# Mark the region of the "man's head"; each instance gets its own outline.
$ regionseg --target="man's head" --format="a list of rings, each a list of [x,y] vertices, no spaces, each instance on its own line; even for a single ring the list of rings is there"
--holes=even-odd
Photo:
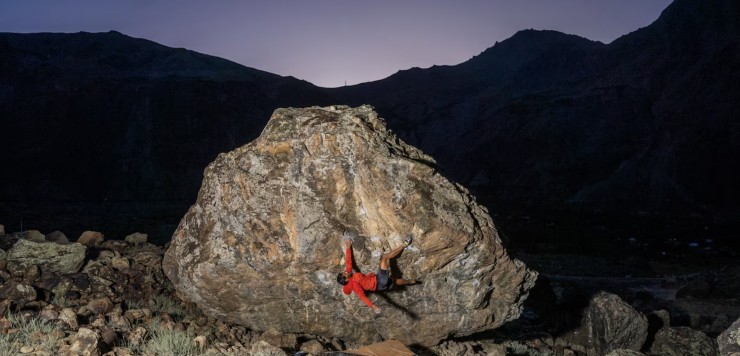
[[[348,283],[349,273],[345,272],[342,272],[337,275],[337,282],[342,285],[346,285]]]

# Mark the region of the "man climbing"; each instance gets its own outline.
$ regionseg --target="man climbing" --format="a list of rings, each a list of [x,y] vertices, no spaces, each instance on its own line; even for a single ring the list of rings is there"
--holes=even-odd
[[[412,279],[408,280],[402,279],[392,279],[390,275],[390,267],[389,260],[396,257],[407,247],[411,244],[412,238],[409,236],[402,245],[381,256],[379,267],[377,274],[372,272],[365,274],[359,272],[355,273],[352,272],[352,242],[349,238],[345,242],[345,251],[346,271],[342,272],[337,275],[337,282],[343,286],[343,293],[349,295],[353,290],[358,296],[364,302],[377,313],[381,313],[381,309],[372,303],[364,293],[367,292],[387,290],[391,288],[393,284],[400,286],[404,285],[415,284],[416,280]]]

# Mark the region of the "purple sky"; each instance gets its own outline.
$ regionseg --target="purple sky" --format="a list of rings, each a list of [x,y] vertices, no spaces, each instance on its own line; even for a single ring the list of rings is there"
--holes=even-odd
[[[327,88],[382,79],[402,69],[459,64],[523,29],[551,29],[608,43],[655,20],[671,0],[330,0],[220,0],[212,1],[180,0],[0,0],[0,32],[101,32],[115,30],[134,37],[144,38],[172,47],[182,47],[231,60],[247,66],[281,75],[290,75]]]

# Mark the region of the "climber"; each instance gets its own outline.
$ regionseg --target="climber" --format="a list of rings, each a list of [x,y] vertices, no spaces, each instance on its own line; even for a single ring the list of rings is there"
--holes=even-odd
[[[342,272],[337,275],[337,282],[343,286],[343,293],[349,295],[353,290],[358,296],[364,302],[377,313],[381,313],[381,309],[372,303],[365,294],[365,292],[389,290],[394,284],[400,286],[414,284],[418,282],[413,279],[408,280],[404,279],[392,279],[390,275],[390,267],[389,260],[396,257],[407,247],[411,244],[412,238],[409,236],[402,245],[381,256],[379,267],[377,274],[372,272],[365,274],[359,272],[355,273],[352,272],[352,241],[348,239],[345,242],[345,251],[346,271]]]

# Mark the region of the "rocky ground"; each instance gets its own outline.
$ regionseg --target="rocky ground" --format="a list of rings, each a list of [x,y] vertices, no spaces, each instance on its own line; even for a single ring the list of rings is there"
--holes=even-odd
[[[0,224],[0,355],[139,355],[281,355],[302,353],[315,355],[362,346],[341,339],[273,332],[260,332],[225,323],[206,316],[195,306],[180,301],[160,268],[165,247],[148,243],[146,234],[134,233],[121,240],[105,239],[102,233],[87,231],[72,243],[61,231],[44,235],[34,230],[6,235]],[[554,275],[542,277],[533,291],[523,317],[496,330],[474,335],[464,339],[448,340],[432,348],[409,347],[420,355],[652,355],[673,354],[709,355],[726,354],[740,350],[740,322],[732,324],[740,315],[737,287],[738,267],[730,270],[675,278],[654,288],[616,288],[621,284],[614,280],[571,279]]]

